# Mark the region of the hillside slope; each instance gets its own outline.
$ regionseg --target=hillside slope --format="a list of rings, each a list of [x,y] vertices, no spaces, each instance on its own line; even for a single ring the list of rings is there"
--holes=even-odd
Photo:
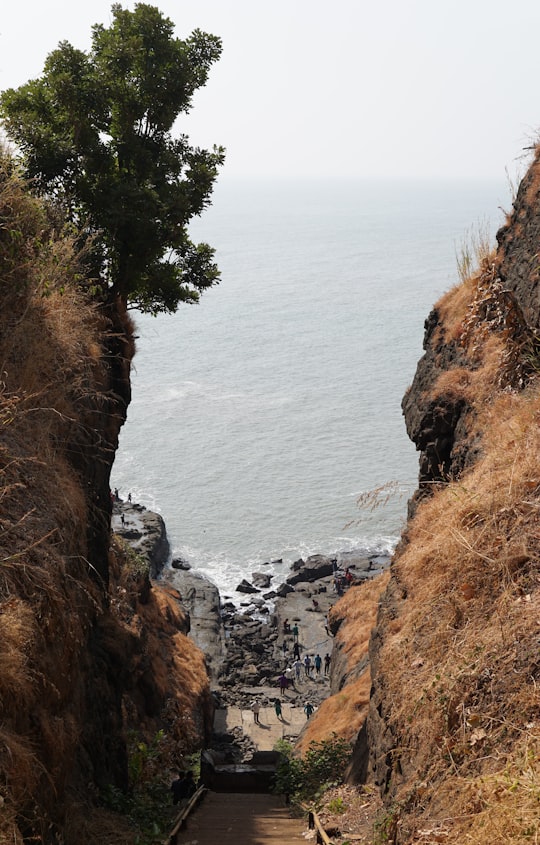
[[[134,349],[129,319],[113,307],[106,311],[95,304],[84,271],[84,261],[69,233],[58,233],[45,208],[32,199],[14,173],[9,159],[3,155],[0,166],[0,564],[0,842],[132,842],[137,834],[127,826],[121,838],[103,835],[100,802],[105,790],[128,786],[128,730],[136,728],[140,737],[149,739],[159,730],[166,730],[172,761],[203,739],[212,712],[203,657],[185,635],[186,623],[174,591],[159,591],[151,585],[147,569],[116,541],[111,548],[109,475],[130,396],[129,370]]]
[[[540,655],[540,151],[538,147],[493,251],[482,242],[478,251],[478,271],[468,274],[435,305],[425,324],[424,352],[402,404],[407,430],[419,452],[419,487],[409,504],[409,519],[387,576],[373,585],[372,592],[357,588],[334,606],[329,621],[336,626],[336,673],[332,680],[334,694],[311,720],[309,738],[323,739],[334,726],[347,738],[356,738],[349,780],[365,784],[366,815],[357,839],[406,845],[439,842],[476,845],[537,842],[540,838]],[[382,795],[384,809],[371,797],[373,787]],[[366,627],[376,620],[367,646]],[[340,828],[339,816],[330,821]]]
[[[537,841],[539,834],[540,766],[538,759],[540,733],[539,660],[540,611],[540,348],[538,330],[540,323],[540,157],[537,151],[493,252],[480,256],[480,269],[443,297],[426,321],[425,352],[403,404],[408,431],[420,452],[419,489],[411,505],[411,519],[391,567],[390,583],[382,598],[370,648],[373,685],[367,722],[370,778],[379,786],[387,806],[385,841],[400,843],[443,841],[450,843],[510,843]]]

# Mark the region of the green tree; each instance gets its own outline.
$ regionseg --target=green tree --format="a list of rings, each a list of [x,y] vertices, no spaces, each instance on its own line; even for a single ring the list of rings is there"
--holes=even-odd
[[[206,83],[209,69],[221,54],[221,39],[196,29],[186,41],[173,37],[173,23],[155,7],[138,2],[131,12],[114,3],[112,26],[93,25],[91,50],[87,54],[64,41],[47,57],[42,77],[0,94],[0,112],[6,132],[19,148],[25,172],[37,192],[61,206],[68,218],[80,230],[89,255],[90,270],[107,302],[118,301],[149,312],[175,311],[180,302],[197,302],[200,292],[218,281],[219,271],[214,262],[214,251],[206,244],[194,244],[187,233],[188,222],[209,204],[213,184],[225,156],[221,146],[209,151],[190,146],[185,134],[173,139],[171,131],[177,118],[190,110],[194,92]]]

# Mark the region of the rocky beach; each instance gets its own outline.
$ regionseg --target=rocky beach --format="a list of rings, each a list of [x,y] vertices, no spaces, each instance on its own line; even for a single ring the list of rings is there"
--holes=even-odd
[[[339,659],[333,650],[333,638],[340,620],[332,618],[331,610],[344,591],[380,574],[390,561],[386,556],[365,557],[351,553],[339,556],[312,555],[305,560],[299,559],[289,568],[284,566],[284,580],[276,585],[262,567],[239,583],[235,596],[221,596],[218,587],[201,573],[193,570],[187,561],[170,559],[166,528],[161,516],[136,503],[114,500],[113,530],[129,544],[138,555],[147,560],[151,577],[157,585],[161,583],[174,589],[189,620],[189,634],[205,655],[215,706],[213,748],[227,746],[235,761],[240,761],[255,750],[270,751],[279,738],[294,740],[300,735],[307,721],[306,704],[316,709],[325,698],[339,690],[343,682]],[[258,722],[254,717],[251,707],[255,701],[261,707]],[[276,700],[281,703],[281,716],[276,711]],[[312,663],[306,670],[305,657]]]

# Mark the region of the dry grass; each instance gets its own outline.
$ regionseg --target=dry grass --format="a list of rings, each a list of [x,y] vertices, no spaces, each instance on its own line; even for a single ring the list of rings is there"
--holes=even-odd
[[[111,592],[113,599],[114,617],[110,620],[107,636],[108,647],[119,649],[119,661],[132,665],[132,692],[124,696],[125,728],[137,731],[149,742],[158,730],[166,730],[170,755],[177,760],[200,745],[204,738],[205,727],[210,711],[210,691],[203,653],[183,632],[186,628],[186,621],[178,592],[169,586],[154,585],[148,593],[144,587],[147,577],[146,571],[130,569],[130,550],[116,537],[111,548],[112,575]],[[127,638],[130,649],[126,652],[120,644]],[[153,703],[152,712],[147,712],[150,697]],[[151,679],[147,667],[151,665]]]
[[[535,386],[523,394],[504,394],[483,412],[484,456],[459,482],[449,484],[421,506],[408,531],[408,543],[393,566],[394,600],[379,659],[384,677],[387,717],[393,733],[402,738],[402,749],[395,751],[404,774],[400,800],[415,809],[403,826],[403,839],[415,829],[431,830],[434,823],[445,825],[445,842],[497,842],[496,829],[506,829],[505,815],[512,809],[514,821],[504,842],[525,841],[523,830],[537,830],[539,768],[536,752],[540,730],[538,637],[540,633],[540,397]]]
[[[379,598],[389,581],[389,571],[376,578],[350,588],[332,608],[329,617],[331,624],[342,620],[335,638],[333,650],[333,660],[345,660],[339,674],[348,680],[343,689],[327,698],[309,721],[297,745],[299,750],[307,749],[312,741],[322,741],[334,732],[351,742],[356,737],[365,720],[368,710],[371,681],[368,659],[369,640],[376,618]]]
[[[347,683],[341,691],[324,700],[306,726],[296,747],[301,752],[308,749],[311,742],[319,742],[329,738],[334,733],[352,743],[366,719],[369,703],[371,680],[369,668],[358,679]]]

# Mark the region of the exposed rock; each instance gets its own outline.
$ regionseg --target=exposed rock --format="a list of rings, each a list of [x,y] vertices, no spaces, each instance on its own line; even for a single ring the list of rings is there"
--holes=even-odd
[[[261,591],[255,587],[251,584],[244,578],[236,588],[237,592],[246,593],[257,593]]]
[[[208,670],[213,682],[217,679],[225,655],[224,634],[221,619],[221,609],[219,592],[218,587],[200,574],[192,571],[165,569],[161,579],[167,584],[174,586],[180,593],[182,604],[189,615],[190,623],[190,636],[204,653],[206,658]]]
[[[290,593],[294,592],[294,588],[290,585],[285,583],[285,584],[280,585],[276,592],[277,596],[282,598],[289,594]]]
[[[255,586],[262,589],[266,589],[271,585],[272,576],[265,573],[255,572],[252,575],[252,581]]]
[[[174,558],[171,562],[171,568],[176,569],[187,571],[191,570],[191,564],[181,558]]]
[[[295,574],[286,578],[286,584],[293,585],[303,582],[312,582],[324,577],[332,575],[334,566],[337,562],[337,558],[332,558],[321,555],[311,555],[305,562],[302,560],[296,561],[291,567]]]
[[[113,503],[112,527],[115,533],[128,542],[135,552],[148,562],[150,574],[152,578],[158,577],[168,559],[170,548],[164,521],[160,514],[147,510],[143,505],[118,500]]]

